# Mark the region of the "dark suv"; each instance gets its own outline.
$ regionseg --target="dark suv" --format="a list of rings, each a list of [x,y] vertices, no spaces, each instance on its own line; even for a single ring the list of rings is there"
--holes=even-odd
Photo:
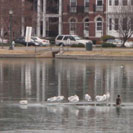
[[[14,40],[16,42],[14,43],[22,44],[26,46],[27,44],[27,42],[26,42],[24,37],[20,37]],[[37,41],[36,43],[34,40],[30,40],[32,41],[28,42],[28,46],[38,46],[39,45]]]

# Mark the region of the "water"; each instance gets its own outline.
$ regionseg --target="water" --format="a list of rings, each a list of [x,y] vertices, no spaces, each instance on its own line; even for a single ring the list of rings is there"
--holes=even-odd
[[[133,82],[133,63],[127,61],[123,62],[117,61],[92,61],[80,60],[42,59],[38,60],[34,59],[1,59],[0,62],[0,132],[5,133],[78,133],[132,133],[133,129],[133,108],[132,104],[133,100],[133,88],[132,90]],[[54,96],[61,95],[65,96],[65,102],[69,102],[67,100],[68,96],[76,94],[80,97],[80,101],[84,101],[84,94],[88,93],[92,98],[92,100],[95,100],[95,96],[104,94],[104,93],[108,92],[112,95],[108,102],[114,103],[116,98],[117,94],[120,94],[122,98],[122,102],[127,105],[129,102],[131,106],[122,106],[121,108],[117,108],[113,106],[99,106],[79,105],[53,104],[55,105],[49,104],[51,105],[46,104],[47,98]],[[27,105],[20,105],[19,101],[23,99],[28,100],[29,104]]]

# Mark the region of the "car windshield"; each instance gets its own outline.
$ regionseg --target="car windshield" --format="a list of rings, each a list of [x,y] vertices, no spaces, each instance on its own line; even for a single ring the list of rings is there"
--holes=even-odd
[[[81,38],[77,36],[74,36],[75,40],[81,40]]]

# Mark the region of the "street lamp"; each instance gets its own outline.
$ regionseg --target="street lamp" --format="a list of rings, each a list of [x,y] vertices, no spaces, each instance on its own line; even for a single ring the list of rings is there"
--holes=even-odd
[[[10,43],[9,41],[10,45],[9,50],[13,50],[12,37],[12,19],[13,11],[11,10],[9,10],[9,25],[10,23],[9,28],[9,39]]]

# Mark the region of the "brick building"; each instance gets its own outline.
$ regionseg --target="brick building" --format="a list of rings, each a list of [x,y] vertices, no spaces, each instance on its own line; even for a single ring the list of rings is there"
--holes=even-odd
[[[30,0],[0,0],[0,38],[4,38],[9,39],[9,35],[10,37],[11,35],[12,39],[16,38],[20,36],[24,36],[25,32],[25,30],[26,26],[30,26],[35,27],[36,25],[36,13],[34,9],[33,11],[33,0],[32,1]],[[12,35],[11,33],[12,31]]]
[[[76,34],[82,37],[86,38],[95,39],[99,38],[103,35],[106,34],[106,4],[106,0],[13,0],[12,4],[8,1],[10,3],[7,7],[6,1],[0,0],[0,32],[2,37],[3,33],[9,32],[8,30],[9,24],[9,20],[8,22],[9,16],[8,12],[11,8],[13,11],[13,23],[12,25],[15,38],[16,37],[20,36],[24,36],[25,32],[26,26],[32,26],[33,28],[33,35],[36,35],[40,37],[54,37],[58,35],[59,34]],[[18,5],[18,9],[17,7],[15,8],[16,5]],[[3,21],[4,19],[4,23],[2,23]]]
[[[106,30],[106,15],[106,0],[64,0],[63,2],[63,6],[62,23],[62,33],[65,34],[76,34],[83,37],[87,38],[96,39],[100,37],[105,34]]]
[[[106,34],[106,22],[106,0],[38,0],[37,3],[37,29],[37,35],[39,36],[46,37],[50,37],[55,36],[58,34],[76,34],[85,38],[95,39],[99,38],[103,35]]]

